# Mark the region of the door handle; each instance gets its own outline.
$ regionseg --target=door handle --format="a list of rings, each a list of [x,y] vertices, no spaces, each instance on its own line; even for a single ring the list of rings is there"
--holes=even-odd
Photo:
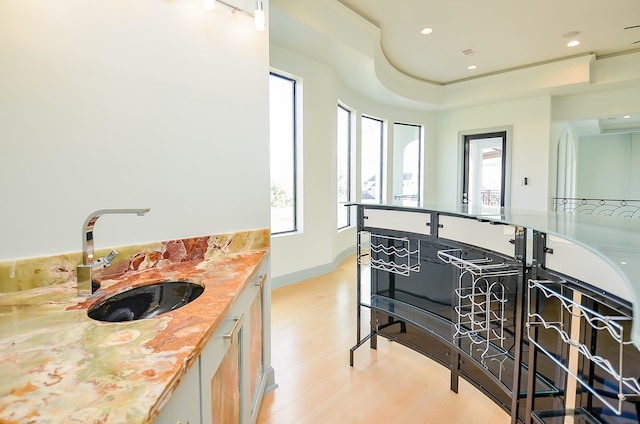
[[[234,322],[233,326],[229,332],[222,335],[225,340],[229,340],[233,344],[236,340],[239,332],[242,327],[244,319],[244,314],[243,314],[238,317],[234,318]]]

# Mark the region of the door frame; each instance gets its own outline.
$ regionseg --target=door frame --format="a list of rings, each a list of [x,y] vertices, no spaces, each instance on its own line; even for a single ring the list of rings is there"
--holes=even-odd
[[[505,133],[505,139],[503,144],[504,148],[503,181],[503,188],[502,199],[504,207],[510,207],[511,203],[511,162],[512,140],[512,126],[505,126],[503,127],[496,127],[481,129],[461,131],[458,134],[458,174],[456,202],[462,203],[464,189],[465,167],[465,138],[472,136],[481,136],[486,135],[490,136],[494,134]]]

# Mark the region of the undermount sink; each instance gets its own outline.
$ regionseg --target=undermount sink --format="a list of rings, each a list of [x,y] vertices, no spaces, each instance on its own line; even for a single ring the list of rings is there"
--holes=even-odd
[[[114,295],[89,308],[88,315],[92,319],[109,322],[118,322],[138,320],[154,317],[163,313],[175,310],[189,303],[199,297],[204,292],[204,287],[195,283],[183,281],[170,281],[166,282],[160,282],[144,286],[136,287]]]

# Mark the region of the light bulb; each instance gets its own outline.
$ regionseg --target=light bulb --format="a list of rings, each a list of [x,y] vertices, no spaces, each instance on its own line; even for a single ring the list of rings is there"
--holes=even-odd
[[[254,13],[254,24],[257,31],[264,31],[265,29],[265,14],[263,8],[263,4],[261,0],[256,1],[256,9]]]
[[[203,6],[205,10],[210,11],[214,10],[216,6],[216,0],[203,0]]]

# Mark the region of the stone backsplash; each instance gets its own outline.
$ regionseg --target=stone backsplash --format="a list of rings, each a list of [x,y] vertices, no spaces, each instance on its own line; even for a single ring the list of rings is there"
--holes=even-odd
[[[111,277],[125,273],[154,268],[161,268],[174,264],[206,260],[233,253],[268,247],[270,243],[270,232],[268,228],[238,232],[140,244],[95,250],[95,258],[101,258],[114,249],[119,253],[110,266],[102,271],[102,278]],[[47,286],[72,283],[76,283],[76,266],[82,262],[82,252],[74,252],[65,254],[0,261],[0,292],[12,292]]]

